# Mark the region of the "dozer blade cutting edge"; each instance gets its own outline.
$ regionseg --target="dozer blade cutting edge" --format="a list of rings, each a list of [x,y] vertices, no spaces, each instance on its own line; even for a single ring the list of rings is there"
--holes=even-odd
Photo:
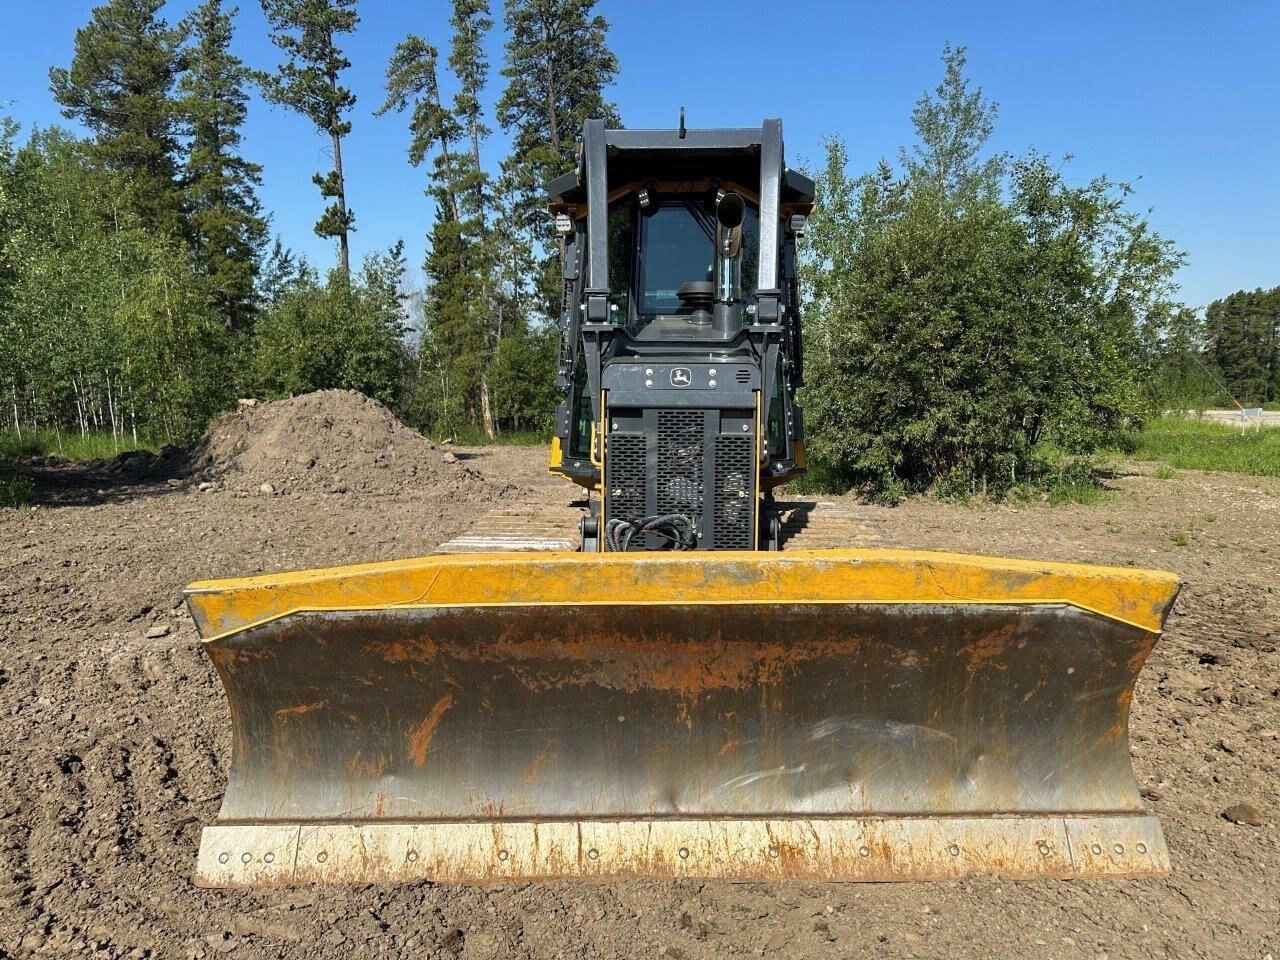
[[[470,882],[575,876],[811,877],[850,880],[927,880],[983,871],[1014,877],[1161,874],[1170,869],[1160,823],[1144,811],[1129,762],[1127,720],[1134,684],[1180,586],[1173,574],[897,550],[841,550],[779,555],[763,553],[514,554],[455,556],[193,584],[187,600],[228,695],[234,738],[229,780],[218,821],[203,832],[196,879],[204,885],[433,880]]]

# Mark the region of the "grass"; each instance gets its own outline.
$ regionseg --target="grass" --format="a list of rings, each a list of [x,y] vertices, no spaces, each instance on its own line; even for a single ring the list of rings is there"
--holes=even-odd
[[[1046,451],[1046,462],[1037,475],[1032,481],[1019,484],[1009,491],[1009,499],[1016,503],[1046,502],[1054,506],[1077,504],[1088,505],[1100,502],[1108,498],[1109,492],[1102,484],[1103,471],[1098,464],[1089,458],[1067,457],[1056,451]]]
[[[4,465],[5,460],[22,457],[54,456],[78,461],[108,458],[129,450],[146,449],[157,451],[161,445],[145,441],[135,445],[130,435],[114,439],[110,433],[97,433],[82,436],[77,433],[62,433],[46,430],[23,430],[20,436],[15,430],[0,431],[0,468]],[[30,503],[34,490],[32,482],[26,477],[13,475],[0,470],[0,508],[24,508]]]
[[[146,449],[157,453],[161,444],[150,441],[147,437],[140,437],[140,442],[135,444],[129,434],[115,438],[109,433],[92,433],[86,436],[75,433],[58,433],[47,430],[30,431],[25,429],[20,436],[13,430],[0,431],[0,459],[24,456],[55,456],[76,461],[108,458],[123,452],[139,449]]]
[[[4,475],[0,474],[0,509],[7,508],[14,508],[21,509],[28,505],[34,491],[31,481],[24,477]]]
[[[1196,419],[1180,417],[1166,417],[1152,422],[1138,439],[1135,455],[1138,459],[1159,461],[1169,466],[1157,469],[1154,476],[1166,480],[1174,474],[1169,468],[1221,471],[1260,476],[1280,476],[1280,429],[1270,428],[1242,431],[1238,428]]]
[[[504,431],[491,440],[479,429],[465,428],[451,433],[425,432],[427,438],[437,443],[450,443],[461,446],[487,446],[491,445],[528,447],[550,445],[551,434],[546,431]]]

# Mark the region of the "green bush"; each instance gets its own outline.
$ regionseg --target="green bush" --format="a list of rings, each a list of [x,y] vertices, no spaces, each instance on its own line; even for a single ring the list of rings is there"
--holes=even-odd
[[[1040,501],[1056,506],[1070,504],[1091,504],[1102,500],[1107,494],[1098,479],[1102,471],[1093,459],[1076,457],[1056,458],[1046,456],[1040,469],[1026,481],[1011,488],[1008,492],[1010,499],[1026,503]]]
[[[963,50],[946,50],[946,76],[934,95],[923,97],[912,114],[920,144],[901,158],[901,174],[884,161],[875,172],[856,179],[846,177],[847,152],[839,141],[830,141],[807,238],[803,277],[807,295],[805,403],[810,463],[834,483],[897,495],[928,490],[943,496],[1003,495],[1025,484],[1078,492],[1092,479],[1062,480],[1047,449],[1077,458],[1128,442],[1145,415],[1143,331],[1173,315],[1169,280],[1182,259],[1124,204],[1129,190],[1102,177],[1079,185],[1038,153],[1019,158],[981,155],[992,132],[995,108],[963,79]]]
[[[357,390],[390,406],[397,400],[405,374],[407,357],[403,340],[405,319],[400,286],[405,270],[398,246],[388,254],[368,257],[361,272],[353,277],[336,268],[323,283],[314,271],[307,268],[257,320],[252,346],[252,383],[254,392],[271,397],[284,397],[333,388]]]
[[[557,355],[558,329],[552,325],[541,329],[520,331],[503,339],[497,347],[490,377],[493,392],[495,417],[517,434],[532,433],[547,443],[554,429],[554,414],[561,392],[555,385]]]

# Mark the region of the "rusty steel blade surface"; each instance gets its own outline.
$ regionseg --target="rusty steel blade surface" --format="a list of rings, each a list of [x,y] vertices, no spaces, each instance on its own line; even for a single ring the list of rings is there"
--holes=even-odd
[[[219,819],[204,835],[197,879],[210,884],[617,875],[825,876],[849,879],[932,879],[983,869],[1014,876],[1160,873],[1169,867],[1158,822],[1145,814],[1130,765],[1126,721],[1137,673],[1159,634],[1148,628],[1061,600],[1037,602],[942,601],[917,601],[802,602],[774,595],[754,602],[514,603],[284,610],[206,641],[228,695],[233,728],[233,761]]]

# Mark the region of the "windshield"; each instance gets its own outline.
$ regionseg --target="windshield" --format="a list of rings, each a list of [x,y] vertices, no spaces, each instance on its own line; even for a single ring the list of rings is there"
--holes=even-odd
[[[649,317],[659,314],[674,314],[680,312],[682,305],[676,294],[685,282],[712,279],[714,266],[714,242],[710,222],[704,225],[696,215],[690,201],[678,201],[672,204],[664,203],[643,219],[642,285],[639,312]]]
[[[638,216],[640,249],[636,274],[636,322],[641,328],[659,315],[688,314],[691,310],[676,297],[678,289],[689,281],[715,281],[715,207],[712,198],[687,197],[666,197]],[[758,254],[758,224],[756,211],[748,206],[743,224],[742,273],[746,289],[753,290]],[[754,296],[744,295],[744,301],[754,303]]]

